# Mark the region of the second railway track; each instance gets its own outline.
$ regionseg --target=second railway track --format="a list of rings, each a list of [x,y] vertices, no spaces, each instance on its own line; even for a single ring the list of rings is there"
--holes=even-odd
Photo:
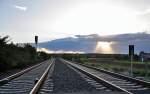
[[[112,84],[115,85],[120,88],[124,90],[128,91],[128,93],[135,94],[150,94],[150,83],[148,82],[147,82],[133,78],[129,77],[119,74],[118,74],[104,70],[95,68],[85,65],[74,63],[64,60],[62,61],[66,62],[79,70],[85,71],[97,76],[98,77],[99,77]]]
[[[43,73],[47,67],[50,63],[50,61],[48,60],[44,62],[43,62],[39,65],[32,68],[28,70],[25,70],[24,72],[24,70],[18,73],[16,73],[16,74],[6,78],[3,80],[8,79],[12,79],[5,84],[1,86],[0,87],[0,94],[29,94],[30,90],[31,91],[35,84],[35,79],[36,79],[40,78]],[[16,77],[16,78],[13,77],[17,76]],[[26,71],[28,72],[25,72]]]

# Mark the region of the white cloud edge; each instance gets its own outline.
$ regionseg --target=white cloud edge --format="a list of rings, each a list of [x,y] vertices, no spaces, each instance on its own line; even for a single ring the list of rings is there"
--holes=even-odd
[[[38,52],[42,51],[40,52],[53,53],[84,53],[86,52],[78,51],[62,51],[64,50],[55,51],[44,48],[37,48],[37,50]]]
[[[27,7],[23,6],[14,5],[14,8],[24,11],[28,10],[27,9]]]

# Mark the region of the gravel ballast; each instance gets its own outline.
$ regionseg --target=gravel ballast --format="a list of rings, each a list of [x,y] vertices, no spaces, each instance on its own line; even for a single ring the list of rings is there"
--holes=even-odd
[[[95,90],[94,87],[93,87],[81,78],[79,74],[78,74],[73,70],[67,66],[67,65],[63,63],[59,60],[56,60],[55,65],[53,76],[54,86],[54,92],[72,92],[87,91],[91,91]]]
[[[66,64],[61,61],[62,60],[56,59],[55,61],[55,65],[53,75],[52,75],[54,86],[53,94],[125,94],[123,93],[112,92],[108,91],[110,92],[104,90],[100,91],[98,90],[90,84],[79,75],[81,74],[79,74],[71,68]]]

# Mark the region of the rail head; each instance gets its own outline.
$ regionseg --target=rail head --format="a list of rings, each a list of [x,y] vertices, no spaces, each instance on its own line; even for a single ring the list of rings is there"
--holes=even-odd
[[[35,85],[29,94],[37,94],[40,89],[40,88],[45,80],[47,76],[50,69],[54,63],[54,61],[51,61],[50,65],[49,65],[41,77]]]

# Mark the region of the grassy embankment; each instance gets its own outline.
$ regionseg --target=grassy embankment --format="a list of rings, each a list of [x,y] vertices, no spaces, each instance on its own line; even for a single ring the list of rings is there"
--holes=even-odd
[[[116,59],[109,61],[103,61],[105,60],[101,61],[93,61],[86,59],[81,59],[82,62],[89,65],[96,67],[105,69],[111,71],[124,74],[127,75],[129,75],[130,71],[130,65],[131,63],[129,61],[125,60],[116,60]],[[150,77],[150,62],[142,62],[144,63],[140,62],[135,62],[134,60],[133,65],[133,76],[146,77],[144,76]],[[147,64],[147,67],[144,65]],[[147,72],[146,70],[147,68]]]

